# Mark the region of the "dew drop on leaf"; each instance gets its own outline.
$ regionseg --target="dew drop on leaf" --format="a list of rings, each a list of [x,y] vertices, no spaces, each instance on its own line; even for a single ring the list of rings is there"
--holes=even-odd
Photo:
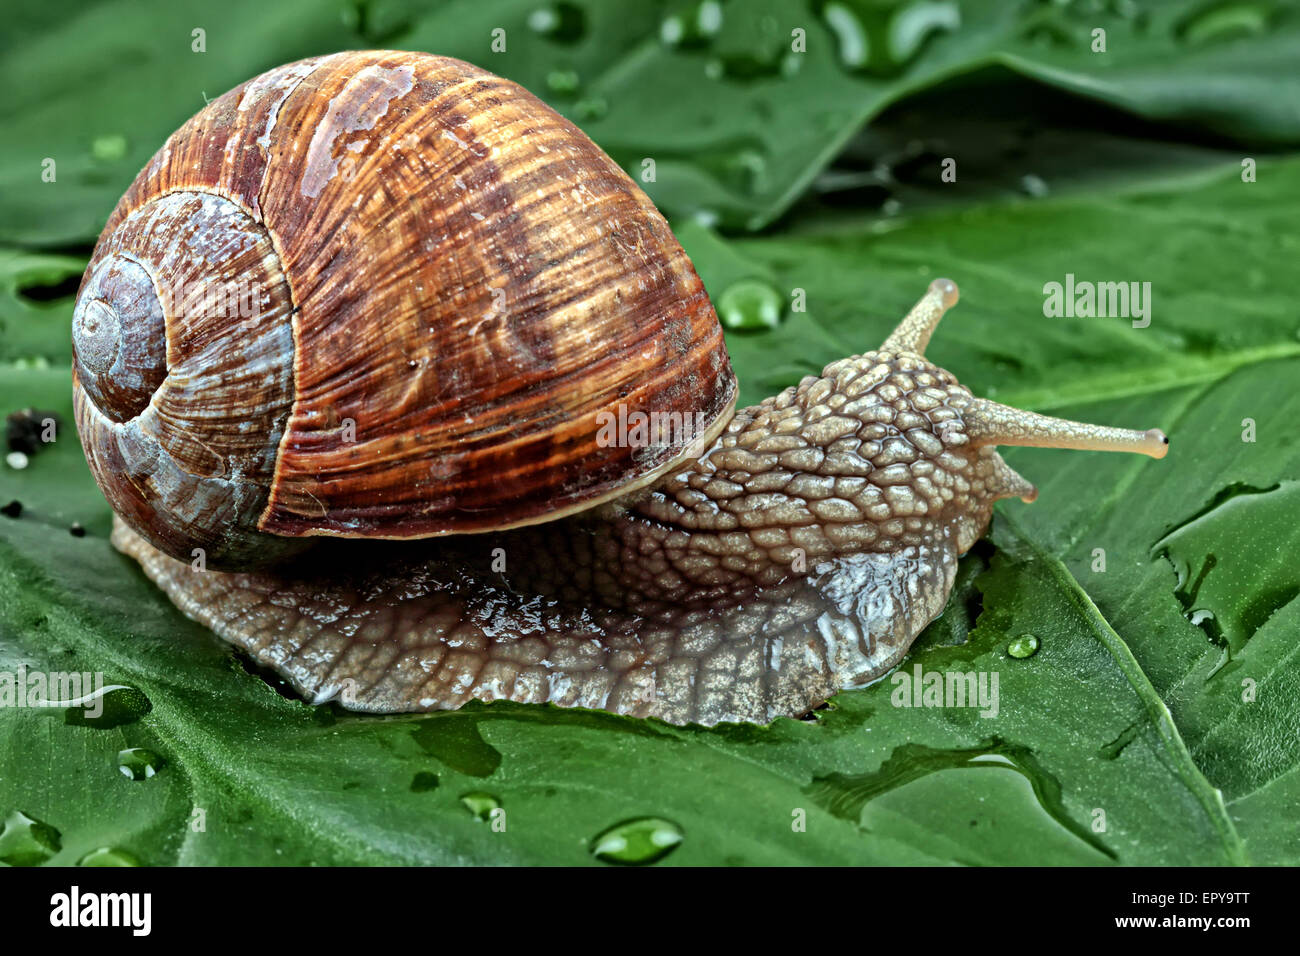
[[[922,2],[906,5],[893,16],[889,29],[890,53],[893,60],[901,66],[918,53],[926,39],[934,32],[956,30],[961,24],[961,15],[957,4],[948,0],[939,2]]]
[[[602,97],[592,97],[578,101],[575,107],[575,113],[580,120],[587,121],[599,120],[605,116],[608,111],[608,102]]]
[[[586,12],[580,7],[570,2],[563,2],[534,9],[528,16],[527,23],[531,30],[554,41],[565,44],[575,44],[585,36],[587,29]]]
[[[1042,178],[1032,173],[1021,176],[1019,184],[1021,191],[1034,198],[1041,198],[1047,195],[1050,191],[1048,186]]]
[[[746,279],[732,283],[718,298],[717,311],[723,326],[728,329],[743,331],[763,330],[776,327],[782,318],[783,302],[779,293],[767,283],[753,279]]]
[[[832,0],[821,5],[821,18],[836,39],[839,60],[845,69],[855,72],[868,72],[878,76],[894,75],[902,71],[921,51],[929,37],[938,32],[952,32],[961,25],[960,7],[951,0],[923,0],[919,2],[878,2],[874,0]]]
[[[654,817],[645,817],[626,821],[605,830],[591,841],[590,848],[592,855],[603,862],[625,865],[646,865],[662,859],[682,843],[684,834],[678,825],[666,819]]]
[[[1175,32],[1182,41],[1190,45],[1198,45],[1225,41],[1262,34],[1268,29],[1273,12],[1273,4],[1265,2],[1239,2],[1228,0],[1228,2],[1213,2],[1196,9],[1176,27]]]
[[[110,847],[101,847],[87,853],[79,860],[77,865],[83,867],[136,867],[141,865],[139,859],[126,850]]]
[[[415,773],[409,788],[411,792],[421,793],[435,790],[439,787],[440,783],[438,775],[434,773],[425,771]]]
[[[130,780],[143,780],[153,777],[165,764],[165,760],[156,752],[143,748],[129,748],[118,752],[118,766],[121,773]]]
[[[46,862],[61,849],[61,835],[57,829],[20,811],[13,811],[5,820],[0,833],[0,862],[12,866],[34,866]]]
[[[482,821],[489,820],[493,811],[502,805],[497,797],[484,791],[472,791],[461,796],[460,801],[476,818]]]
[[[851,8],[845,4],[832,2],[823,6],[822,17],[837,40],[837,49],[840,61],[845,68],[851,70],[863,69],[868,63],[870,54],[869,38],[865,27]]]
[[[547,86],[550,92],[559,96],[572,96],[576,94],[580,85],[580,79],[578,73],[573,70],[553,70],[548,73],[546,80]]]
[[[664,45],[672,47],[698,47],[706,44],[720,32],[722,26],[723,14],[722,5],[716,0],[705,0],[686,9],[672,14],[660,23],[659,38]]]
[[[114,685],[105,687],[69,704],[64,709],[64,722],[69,725],[84,726],[96,729],[110,729],[136,722],[152,710],[152,704],[146,695],[137,689],[122,685]]]
[[[125,137],[119,134],[97,136],[92,143],[91,151],[94,159],[103,162],[114,162],[123,158],[127,151],[127,142]]]
[[[1032,634],[1023,634],[1011,641],[1007,649],[1008,654],[1013,658],[1022,659],[1032,657],[1038,650],[1040,646],[1039,638]]]

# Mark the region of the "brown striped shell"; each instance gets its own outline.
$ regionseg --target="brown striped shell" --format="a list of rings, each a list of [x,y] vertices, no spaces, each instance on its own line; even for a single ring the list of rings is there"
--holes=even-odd
[[[77,423],[90,467],[114,510],[158,549],[189,560],[195,547],[217,568],[261,564],[298,547],[306,536],[405,538],[503,529],[573,513],[647,485],[715,438],[732,415],[737,390],[717,319],[696,273],[661,215],[627,175],[578,129],[518,85],[460,61],[417,53],[370,51],[305,60],[270,71],[218,98],[171,136],[111,214],[87,271],[74,315],[74,388]],[[671,430],[659,445],[598,441],[602,412],[674,414],[703,428]]]

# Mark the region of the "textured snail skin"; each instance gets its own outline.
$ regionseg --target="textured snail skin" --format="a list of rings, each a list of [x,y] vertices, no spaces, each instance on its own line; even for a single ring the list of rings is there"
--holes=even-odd
[[[872,680],[890,670],[947,602],[959,557],[985,532],[995,500],[1014,495],[1032,501],[1036,491],[990,447],[995,441],[1137,451],[1161,458],[1168,444],[1162,435],[1063,422],[980,400],[920,354],[938,318],[956,299],[956,286],[939,279],[881,350],[832,363],[823,372],[736,416],[708,452],[626,501],[552,523],[495,534],[397,544],[335,543],[282,572],[201,573],[157,551],[118,521],[113,539],[188,614],[285,676],[304,696],[366,711],[386,712],[454,708],[474,698],[582,706],[679,723],[758,722],[805,713],[840,689]]]

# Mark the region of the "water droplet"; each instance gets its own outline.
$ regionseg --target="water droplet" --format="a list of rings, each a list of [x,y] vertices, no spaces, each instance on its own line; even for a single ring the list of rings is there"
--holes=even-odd
[[[548,73],[546,81],[548,89],[553,93],[559,96],[572,96],[578,91],[580,84],[579,74],[573,70],[554,70]]]
[[[660,39],[665,45],[674,46],[682,42],[686,35],[686,28],[684,18],[679,15],[674,15],[664,19],[660,28]]]
[[[118,766],[121,773],[129,779],[134,780],[144,780],[152,777],[165,766],[165,760],[158,754],[153,751],[143,748],[129,748],[118,752]]]
[[[1045,181],[1035,174],[1026,174],[1021,177],[1019,185],[1022,191],[1029,196],[1036,198],[1041,198],[1045,196],[1049,193],[1049,188]]]
[[[528,26],[535,32],[545,34],[556,28],[559,23],[559,16],[557,11],[552,7],[537,8],[530,13],[527,19]]]
[[[142,865],[138,858],[126,850],[110,847],[101,847],[89,852],[78,861],[77,865],[83,867],[137,867]]]
[[[717,301],[717,311],[724,328],[746,331],[769,329],[778,326],[782,315],[783,302],[779,293],[769,285],[757,279],[746,279],[735,282],[724,291]]]
[[[725,75],[734,80],[745,82],[781,75],[787,54],[795,60],[802,59],[802,55],[792,52],[789,33],[782,30],[777,18],[769,15],[744,17],[729,23],[710,45],[710,51],[714,58],[720,59]],[[790,69],[799,68],[796,63]]]
[[[0,862],[12,866],[34,866],[46,862],[61,849],[61,835],[57,829],[20,811],[14,811],[5,819],[3,827],[0,831]]]
[[[114,162],[120,160],[127,154],[127,140],[123,135],[117,134],[99,136],[94,139],[91,149],[93,158],[102,162]]]
[[[920,50],[926,39],[935,32],[949,32],[957,30],[961,24],[960,8],[953,2],[922,2],[905,6],[897,12],[889,26],[889,44],[891,57],[895,63],[901,65],[911,60]]]
[[[495,773],[502,761],[502,754],[483,739],[478,728],[479,717],[465,712],[455,712],[427,718],[412,731],[412,738],[427,753],[456,772],[477,777],[487,777]]]
[[[582,39],[586,32],[586,14],[584,10],[572,3],[562,2],[535,9],[528,15],[527,24],[533,31],[559,43],[572,44]]]
[[[461,795],[460,802],[480,821],[488,821],[493,811],[499,808],[501,804],[497,797],[484,791],[474,791]]]
[[[960,8],[954,0],[927,0],[911,3],[882,3],[871,0],[832,0],[821,5],[821,17],[836,39],[839,60],[846,69],[880,76],[897,74],[919,54],[928,38],[935,33],[955,31],[961,24]]]
[[[692,7],[666,17],[661,23],[659,33],[660,40],[666,45],[676,47],[698,47],[706,44],[721,31],[723,16],[722,5],[716,0],[704,0]]]
[[[862,774],[832,773],[816,777],[804,790],[815,801],[837,817],[859,824],[864,816],[863,810],[876,801],[936,773],[977,771],[1002,773],[1009,770],[1019,774],[1029,785],[1032,800],[1045,815],[1095,850],[1114,859],[1114,854],[1084,821],[1075,819],[1062,798],[1061,782],[1046,770],[1033,750],[1003,742],[995,737],[988,746],[969,749],[942,750],[910,743],[896,747],[877,770]],[[1035,823],[1026,817],[1024,823]]]
[[[684,834],[677,824],[662,818],[644,817],[623,822],[607,829],[593,839],[590,845],[591,854],[603,862],[626,865],[644,865],[653,863],[665,857],[682,843]]]
[[[608,102],[602,97],[591,97],[579,101],[575,107],[575,112],[579,119],[586,121],[598,120],[604,117],[608,111]]]
[[[707,228],[713,228],[717,226],[721,218],[717,211],[709,209],[696,209],[690,215],[690,220],[698,225]]]
[[[1175,27],[1175,33],[1183,41],[1193,46],[1259,35],[1267,31],[1274,12],[1270,3],[1227,1],[1229,2],[1213,2],[1194,11]]]
[[[1032,634],[1023,634],[1011,641],[1006,650],[1012,658],[1023,659],[1031,657],[1038,651],[1040,645],[1039,639]]]
[[[432,791],[438,788],[440,784],[438,775],[434,773],[421,771],[415,774],[410,785],[411,792],[419,793]]]
[[[740,188],[751,193],[763,193],[766,185],[767,164],[763,155],[758,151],[751,149],[742,149],[726,159],[725,166],[727,177]]]
[[[134,688],[122,685],[110,685],[75,701],[65,702],[64,718],[65,724],[90,727],[96,729],[110,729],[136,722],[151,711],[152,704],[144,693]]]
[[[722,5],[716,0],[706,0],[698,5],[696,19],[697,28],[702,36],[715,36],[721,29],[723,17]]]
[[[836,38],[838,55],[845,68],[852,70],[860,70],[868,65],[870,53],[870,41],[865,27],[852,9],[842,3],[833,2],[825,4],[822,10],[823,20]]]

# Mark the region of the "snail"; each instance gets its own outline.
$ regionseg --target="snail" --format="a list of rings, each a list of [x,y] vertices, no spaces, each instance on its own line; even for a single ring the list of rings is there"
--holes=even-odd
[[[460,61],[412,52],[346,52],[275,68],[215,100],[168,139],[112,212],[84,276],[73,318],[75,416],[88,465],[115,513],[113,539],[183,612],[285,677],[306,698],[375,713],[455,708],[472,699],[551,703],[701,725],[802,715],[838,691],[886,674],[948,601],[958,559],[986,530],[995,500],[1037,494],[994,450],[1000,444],[1166,454],[1165,435],[1058,420],[980,399],[923,356],[932,331],[958,295],[954,282],[937,279],[879,349],[840,360],[762,403],[742,410],[719,324],[702,284],[664,219],[630,178],[573,125],[517,85]]]

